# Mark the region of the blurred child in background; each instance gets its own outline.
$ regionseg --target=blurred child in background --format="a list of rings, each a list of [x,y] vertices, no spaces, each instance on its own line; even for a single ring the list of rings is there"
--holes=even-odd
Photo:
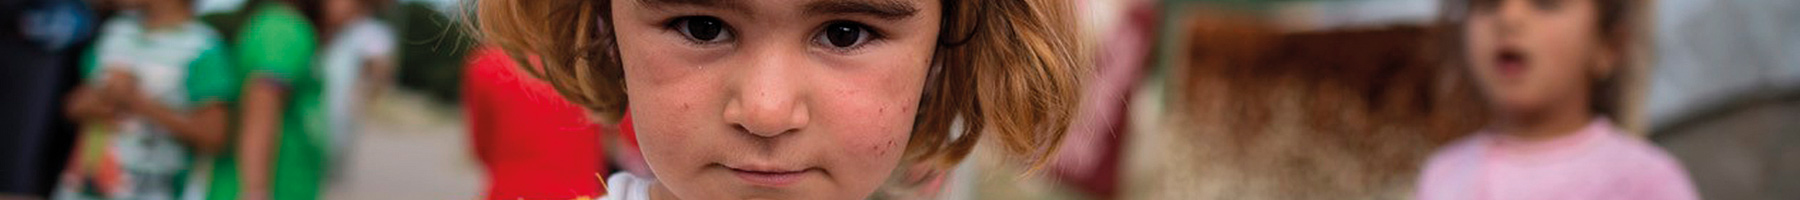
[[[1451,9],[1450,15],[1460,20],[1461,61],[1466,62],[1490,108],[1496,115],[1486,129],[1443,147],[1429,159],[1418,182],[1417,197],[1425,200],[1448,199],[1696,199],[1696,193],[1681,165],[1657,146],[1615,125],[1614,118],[1631,122],[1626,110],[1632,69],[1634,0],[1470,0],[1464,10]]]
[[[322,80],[313,67],[316,33],[313,25],[298,7],[311,6],[313,2],[305,0],[250,1],[244,8],[247,13],[235,42],[235,58],[243,73],[243,88],[240,101],[240,120],[232,151],[218,157],[207,199],[318,199],[327,166],[328,123],[322,96]]]
[[[379,92],[390,82],[394,64],[395,33],[387,24],[374,18],[374,14],[383,8],[387,0],[321,0],[322,15],[319,25],[323,42],[327,41],[319,55],[318,62],[324,85],[324,98],[330,120],[330,143],[328,147],[334,168],[344,165],[343,160],[359,127],[363,112]]]
[[[1153,0],[1130,0],[1110,1],[1089,0],[1082,1],[1079,8],[1093,14],[1084,19],[1093,27],[1086,28],[1101,39],[1093,76],[1083,88],[1083,98],[1076,116],[1056,155],[1056,159],[1049,171],[1061,181],[1096,199],[1114,199],[1119,197],[1118,189],[1121,184],[1122,146],[1131,131],[1126,129],[1130,121],[1127,117],[1129,102],[1136,88],[1142,84],[1149,64],[1160,14],[1156,6],[1160,2]]]
[[[224,53],[224,45],[216,31],[195,19],[194,0],[124,0],[117,2],[127,13],[105,22],[94,49],[86,54],[79,65],[85,80],[70,97],[67,112],[84,126],[70,166],[54,196],[58,199],[170,199],[199,194],[186,192],[191,179],[200,180],[205,167],[196,168],[193,163],[204,163],[206,156],[223,147],[229,119],[229,105],[236,96],[239,82]]]

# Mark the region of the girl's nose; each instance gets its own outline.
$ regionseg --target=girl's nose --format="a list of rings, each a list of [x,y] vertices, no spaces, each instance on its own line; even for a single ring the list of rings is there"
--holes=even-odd
[[[724,112],[726,121],[740,128],[747,133],[763,137],[774,137],[799,130],[809,122],[804,106],[790,98],[784,98],[779,94],[756,92],[748,92],[729,102]]]
[[[752,53],[745,57],[746,65],[739,66],[738,73],[726,76],[733,76],[731,85],[733,93],[730,97],[723,114],[725,120],[751,134],[763,137],[774,137],[791,132],[795,132],[808,125],[809,118],[806,103],[807,85],[803,70],[807,69],[805,55],[796,55],[780,53]],[[791,51],[759,51],[763,52],[793,52]]]
[[[1495,31],[1502,37],[1511,37],[1516,35],[1521,27],[1522,23],[1526,21],[1526,17],[1537,11],[1532,9],[1533,3],[1525,0],[1512,0],[1510,1],[1501,1],[1496,10],[1497,19],[1495,25]]]

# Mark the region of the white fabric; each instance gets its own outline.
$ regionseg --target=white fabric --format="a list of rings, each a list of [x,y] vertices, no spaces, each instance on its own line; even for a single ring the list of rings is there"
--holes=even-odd
[[[612,175],[607,178],[605,186],[606,191],[605,195],[599,198],[599,200],[648,200],[650,195],[649,186],[654,184],[654,180],[649,179],[639,178],[627,172],[620,172]]]
[[[331,149],[335,152],[348,145],[350,136],[358,127],[362,108],[357,88],[360,83],[365,61],[369,58],[392,58],[395,44],[394,32],[384,24],[371,18],[364,17],[355,20],[336,33],[320,54],[320,66],[323,73],[325,104],[330,121]]]

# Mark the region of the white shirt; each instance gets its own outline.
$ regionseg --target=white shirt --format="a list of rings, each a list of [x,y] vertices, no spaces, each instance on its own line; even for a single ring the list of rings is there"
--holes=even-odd
[[[605,185],[606,192],[604,196],[600,197],[599,200],[649,200],[650,191],[648,187],[656,181],[649,179],[640,178],[626,172],[622,172],[614,174],[607,178]]]
[[[320,54],[319,61],[324,83],[324,97],[330,121],[332,146],[334,150],[343,149],[349,141],[350,135],[357,127],[362,108],[356,89],[361,77],[366,58],[375,57],[392,58],[395,44],[395,33],[384,24],[371,18],[363,17],[353,21],[337,32]]]

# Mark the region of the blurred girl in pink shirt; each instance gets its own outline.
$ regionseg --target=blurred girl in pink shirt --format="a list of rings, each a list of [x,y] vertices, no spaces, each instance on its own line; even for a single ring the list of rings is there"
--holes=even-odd
[[[1429,158],[1418,182],[1417,199],[1696,199],[1697,195],[1680,164],[1657,146],[1616,126],[1614,118],[1630,126],[1633,117],[1627,114],[1634,69],[1631,57],[1636,49],[1634,37],[1639,2],[1634,0],[1454,0],[1446,13],[1457,25],[1459,57],[1478,84],[1494,119],[1485,129],[1441,148]]]

